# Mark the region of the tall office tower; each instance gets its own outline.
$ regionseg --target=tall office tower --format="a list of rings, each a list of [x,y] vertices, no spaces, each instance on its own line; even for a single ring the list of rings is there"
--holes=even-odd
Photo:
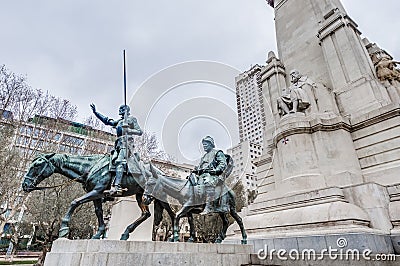
[[[257,190],[256,166],[254,165],[253,160],[260,156],[261,156],[264,130],[266,123],[265,117],[264,104],[261,87],[261,78],[260,74],[263,66],[256,65],[239,75],[235,80],[236,84],[236,91],[239,129],[240,139],[240,143],[226,151],[232,156],[235,164],[232,174],[234,180],[241,180],[244,186],[248,190]]]
[[[250,142],[249,140],[241,142],[237,145],[227,150],[227,154],[231,155],[233,159],[234,163],[234,167],[231,176],[234,183],[240,179],[245,189],[250,191],[257,190],[258,181],[256,175],[256,167],[253,162],[254,159],[261,156],[262,152],[262,145]]]
[[[263,141],[263,136],[265,125],[266,125],[263,96],[261,88],[261,78],[260,74],[262,69],[260,65],[255,65],[248,70],[241,74],[235,79],[236,83],[237,108],[238,112],[238,122],[239,126],[240,142],[247,141],[247,140],[252,143],[256,143],[262,145]]]

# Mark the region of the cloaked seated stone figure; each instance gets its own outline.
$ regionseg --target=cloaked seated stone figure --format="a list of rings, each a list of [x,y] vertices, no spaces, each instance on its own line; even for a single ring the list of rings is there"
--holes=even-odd
[[[381,56],[375,64],[376,71],[377,73],[377,77],[382,81],[388,81],[391,83],[394,81],[400,81],[400,72],[399,70],[395,68],[396,64],[400,64],[400,62],[395,61],[388,55],[384,53],[381,53]]]
[[[299,71],[295,70],[290,71],[291,81],[291,85],[287,88],[283,89],[282,96],[277,99],[278,109],[281,116],[291,113],[302,112],[310,106],[310,102],[307,93],[304,89],[303,86],[308,84],[307,80],[308,80],[307,76],[302,76]]]

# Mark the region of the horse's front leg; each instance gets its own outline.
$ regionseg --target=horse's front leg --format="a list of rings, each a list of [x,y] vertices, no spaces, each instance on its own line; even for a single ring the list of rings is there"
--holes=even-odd
[[[124,232],[121,236],[120,240],[126,240],[129,238],[129,234],[135,230],[137,226],[138,226],[151,216],[148,206],[143,203],[142,198],[143,195],[141,194],[136,194],[136,198],[138,205],[142,212],[141,216],[135,221],[126,228]]]
[[[103,194],[101,190],[97,190],[95,189],[80,197],[72,201],[70,207],[68,211],[62,220],[61,227],[59,231],[59,237],[67,237],[69,233],[69,227],[68,227],[71,217],[73,213],[77,207],[84,203],[102,198]]]
[[[104,238],[105,236],[105,232],[106,232],[104,220],[103,215],[103,211],[102,206],[103,202],[102,199],[98,199],[93,201],[95,208],[95,213],[97,217],[98,221],[98,229],[95,235],[93,235],[92,239],[97,239]]]

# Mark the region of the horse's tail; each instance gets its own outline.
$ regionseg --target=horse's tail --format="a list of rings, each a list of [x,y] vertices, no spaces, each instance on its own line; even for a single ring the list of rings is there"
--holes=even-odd
[[[160,202],[161,201],[157,200],[158,199],[154,200],[154,226],[158,226],[161,222],[163,218],[163,212],[164,208]]]

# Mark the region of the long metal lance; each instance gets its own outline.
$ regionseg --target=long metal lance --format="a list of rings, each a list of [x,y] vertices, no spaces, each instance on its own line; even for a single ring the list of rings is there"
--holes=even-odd
[[[127,51],[123,50],[123,66],[124,82],[124,105],[128,104],[126,102],[126,52]]]
[[[129,153],[128,149],[129,149],[128,145],[127,132],[126,133],[127,125],[127,119],[128,113],[126,99],[126,89],[127,85],[126,78],[126,52],[124,48],[123,53],[123,62],[124,88],[124,100],[125,110],[124,115],[123,130],[122,134],[123,138],[123,140],[125,143],[125,151],[124,158],[127,162],[128,160],[128,153]]]

